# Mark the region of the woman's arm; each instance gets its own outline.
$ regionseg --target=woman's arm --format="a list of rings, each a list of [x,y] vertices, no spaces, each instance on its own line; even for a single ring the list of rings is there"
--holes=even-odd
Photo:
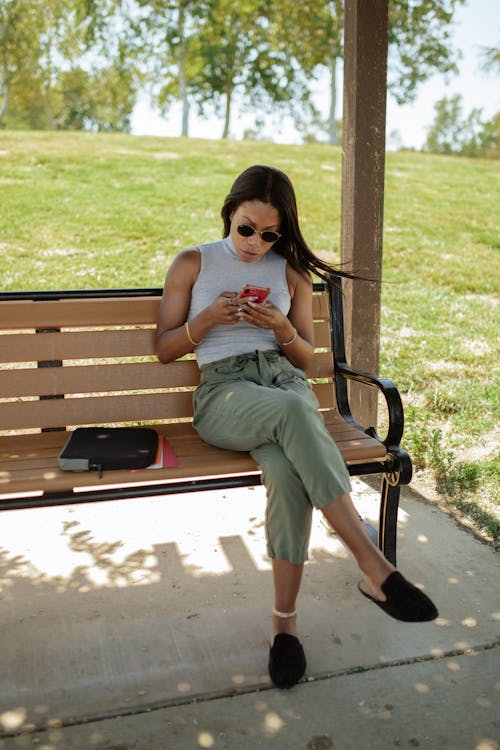
[[[167,274],[160,306],[156,336],[156,353],[161,362],[168,363],[192,351],[195,343],[200,343],[214,325],[219,324],[234,325],[237,321],[237,308],[228,302],[238,294],[233,291],[223,291],[216,299],[189,322],[189,336],[186,326],[186,322],[190,306],[192,289],[200,270],[200,253],[196,250],[186,250],[176,256]]]
[[[281,351],[289,360],[292,364],[302,369],[306,369],[312,359],[314,352],[314,325],[312,311],[312,297],[313,287],[310,277],[299,273],[293,269],[287,263],[287,279],[291,294],[291,305],[288,317],[283,316],[283,320],[279,326],[273,329]]]
[[[175,257],[166,276],[163,293],[160,305],[156,336],[156,353],[161,362],[166,363],[174,360],[193,350],[193,347],[186,333],[185,324],[190,306],[191,290],[199,272],[200,264],[199,252],[195,250],[186,250]]]

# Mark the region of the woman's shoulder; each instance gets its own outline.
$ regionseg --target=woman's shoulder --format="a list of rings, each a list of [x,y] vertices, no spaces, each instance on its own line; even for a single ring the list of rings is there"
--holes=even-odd
[[[183,264],[188,264],[194,262],[199,261],[200,255],[200,247],[191,247],[193,248],[188,248],[181,251],[176,255],[173,262]]]
[[[210,241],[180,251],[176,256],[174,260],[177,261],[178,258],[181,263],[193,263],[199,265],[201,256],[209,256],[220,251],[223,246],[224,248],[225,239],[220,240]]]
[[[180,251],[174,258],[170,266],[169,275],[181,276],[179,275],[188,276],[194,280],[198,275],[200,268],[200,253],[198,248],[194,247]]]
[[[286,277],[292,298],[294,293],[297,289],[312,290],[312,280],[308,272],[304,271],[300,271],[292,267],[288,261],[286,264]]]

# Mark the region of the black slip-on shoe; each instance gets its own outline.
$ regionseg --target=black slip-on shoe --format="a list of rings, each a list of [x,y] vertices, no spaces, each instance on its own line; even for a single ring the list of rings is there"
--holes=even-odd
[[[383,601],[378,600],[366,592],[358,585],[360,592],[383,610],[388,615],[398,620],[406,622],[420,622],[431,621],[437,618],[439,613],[435,605],[429,597],[403,577],[398,571],[393,571],[380,587],[386,596],[387,600]]]
[[[297,684],[304,674],[306,667],[306,659],[304,650],[298,638],[292,635],[284,633],[280,633],[275,636],[274,643],[270,649],[269,660],[269,674],[274,685],[279,688],[290,688]]]

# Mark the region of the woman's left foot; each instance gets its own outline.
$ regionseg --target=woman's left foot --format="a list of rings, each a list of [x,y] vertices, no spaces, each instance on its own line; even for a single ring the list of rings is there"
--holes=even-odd
[[[268,669],[271,680],[276,687],[285,689],[290,688],[299,682],[306,670],[306,657],[302,646],[299,640],[296,636],[285,633],[279,633],[275,636],[273,644],[270,649]]]
[[[366,590],[366,582],[362,581],[358,586],[361,593],[375,603],[388,615],[398,620],[406,622],[421,622],[435,620],[438,616],[438,610],[430,598],[407,580],[397,571],[393,571],[380,586],[381,590],[386,598],[385,601],[378,599]]]

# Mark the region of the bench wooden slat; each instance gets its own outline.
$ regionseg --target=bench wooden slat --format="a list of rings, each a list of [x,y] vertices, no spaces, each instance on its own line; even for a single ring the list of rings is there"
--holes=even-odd
[[[79,327],[82,323],[86,326],[98,326],[121,325],[125,320],[127,324],[139,324],[148,323],[157,319],[159,304],[159,299],[154,297],[138,297],[130,298],[93,298],[91,305],[85,304],[85,300],[73,299],[66,299],[50,301],[11,301],[1,302],[5,317],[5,323],[1,326],[12,329],[33,328],[35,323],[37,328],[46,328]]]
[[[126,422],[142,422],[191,418],[193,413],[192,404],[192,391],[174,391],[162,392],[101,396],[93,396],[58,399],[13,401],[2,404],[1,429],[5,430],[64,427],[73,425],[118,424]],[[323,409],[333,407],[333,388],[327,382],[312,385]]]
[[[74,398],[36,401],[8,402],[2,405],[1,425],[3,429],[27,429],[31,427],[50,428],[61,426],[105,424],[118,424],[126,422],[141,422],[187,418],[192,416],[192,393],[187,392],[158,393]]]
[[[69,432],[48,432],[0,437],[0,449],[1,471],[14,472],[18,466],[18,457],[23,454],[23,465],[41,473],[46,468],[50,470],[57,465],[55,458],[68,438]],[[342,449],[342,454],[349,454],[348,460],[359,458],[365,460],[379,460],[385,456],[385,449],[380,443],[356,428],[340,423],[333,423],[328,429]],[[167,435],[179,460],[188,460],[191,455],[205,454],[208,448],[218,455],[223,456],[233,452],[222,451],[201,441],[191,423],[179,423],[154,426],[158,433]],[[359,455],[357,450],[360,445],[363,452]],[[352,448],[356,448],[356,455],[352,454]],[[66,477],[69,472],[62,472]]]
[[[128,324],[142,324],[157,320],[160,301],[158,297],[139,297],[92,298],[92,306],[84,304],[85,314],[82,313],[82,301],[78,299],[66,299],[50,301],[2,301],[2,313],[5,318],[2,322],[2,328],[13,330],[27,328],[33,329],[36,322],[36,328],[62,328],[84,326],[103,326]],[[313,315],[315,319],[329,319],[329,305],[327,293],[323,291],[313,294]]]
[[[100,393],[117,391],[137,390],[139,382],[144,390],[156,388],[172,388],[197,385],[199,381],[199,370],[195,360],[182,360],[163,365],[158,360],[144,363],[120,363],[64,367],[47,367],[40,370],[36,368],[17,370],[0,371],[0,394],[5,397],[92,393]]]
[[[12,334],[0,341],[2,345],[0,355],[0,362],[17,362],[53,360],[71,360],[139,356],[155,356],[155,333],[153,329],[133,329],[98,331],[83,331],[48,333],[42,333],[29,336],[29,349],[27,350],[27,334]]]
[[[132,329],[88,331],[84,330],[66,332],[30,334],[13,333],[0,338],[0,362],[34,362],[46,360],[72,360],[102,358],[143,356],[155,356],[155,329],[133,328]],[[328,321],[316,321],[315,328],[315,348],[330,348],[330,337]],[[29,348],[27,345],[29,335]]]
[[[314,320],[323,320],[330,321],[330,308],[329,295],[327,291],[323,290],[321,291],[315,291],[313,294],[313,316]]]
[[[119,387],[119,391],[136,390],[139,382],[144,389],[165,388],[167,383],[169,388],[196,386],[199,382],[199,369],[195,360],[181,360],[163,365],[155,357],[154,361],[135,363],[115,363],[111,364],[79,365],[64,367],[46,367],[39,369],[35,367],[19,369],[0,370],[0,396],[4,398],[64,394],[97,393],[116,391]],[[333,362],[331,352],[316,352],[307,373],[310,378],[331,378],[333,374]]]

